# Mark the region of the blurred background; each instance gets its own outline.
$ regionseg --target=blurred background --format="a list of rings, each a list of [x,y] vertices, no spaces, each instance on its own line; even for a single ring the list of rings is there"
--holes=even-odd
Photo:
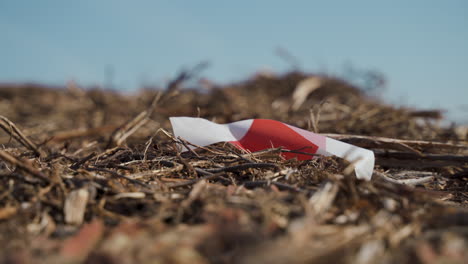
[[[210,64],[201,74],[213,82],[221,84],[243,80],[260,71],[279,74],[293,70],[324,74],[340,77],[362,87],[376,88],[373,93],[388,103],[426,109],[443,108],[449,120],[468,124],[468,2],[460,0],[446,1],[370,1],[145,1],[102,0],[66,1],[50,0],[34,1],[0,1],[0,83],[20,83],[31,82],[62,87],[68,80],[74,80],[83,86],[98,86],[130,92],[144,86],[162,86],[181,69],[206,60]]]

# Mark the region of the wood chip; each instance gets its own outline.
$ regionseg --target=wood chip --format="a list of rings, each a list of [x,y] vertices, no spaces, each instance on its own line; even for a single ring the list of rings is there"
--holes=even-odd
[[[81,189],[70,192],[67,197],[65,201],[64,212],[65,217],[65,221],[67,224],[78,225],[82,224],[89,196],[89,191],[85,188],[81,188]]]

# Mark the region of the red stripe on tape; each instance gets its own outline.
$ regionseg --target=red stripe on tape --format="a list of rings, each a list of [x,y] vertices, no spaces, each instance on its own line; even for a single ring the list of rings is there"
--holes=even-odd
[[[241,148],[247,149],[252,152],[270,148],[282,147],[288,150],[293,150],[306,153],[315,154],[318,148],[318,146],[305,138],[286,125],[278,121],[265,119],[255,119],[250,128],[243,138],[238,141],[232,142],[231,143]],[[282,154],[286,159],[290,159],[296,157],[300,160],[304,160],[311,159],[313,156],[287,152]]]

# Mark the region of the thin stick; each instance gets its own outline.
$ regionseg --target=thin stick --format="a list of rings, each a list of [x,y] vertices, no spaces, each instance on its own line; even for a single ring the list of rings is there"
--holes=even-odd
[[[137,130],[148,122],[157,104],[161,97],[161,93],[159,91],[154,98],[151,104],[147,110],[143,111],[132,119],[121,126],[115,130],[112,134],[107,147],[109,148],[114,145],[120,146],[126,139],[137,131]]]
[[[130,136],[135,132],[142,126],[148,122],[147,115],[148,117],[148,113],[147,111],[143,111],[131,120],[124,124],[113,132],[111,139],[108,145],[109,146],[115,145],[119,146],[120,145]]]
[[[296,192],[306,192],[306,191],[294,186],[288,184],[272,181],[265,180],[262,180],[258,181],[250,181],[244,182],[241,184],[248,188],[265,186],[274,185],[281,189],[286,190],[288,190]]]
[[[71,169],[75,170],[78,169],[78,168],[89,160],[93,158],[96,154],[96,153],[92,152],[94,153],[92,153],[78,161],[71,165],[70,168]]]
[[[397,182],[402,184],[409,185],[416,185],[428,183],[428,182],[432,182],[435,178],[434,176],[426,176],[426,177],[410,179],[405,179],[397,180]]]
[[[124,175],[118,173],[111,170],[106,169],[102,168],[91,167],[87,167],[86,170],[91,171],[99,171],[108,173],[117,178],[121,178],[126,180],[132,183],[140,185],[146,187],[148,187],[148,185],[142,182],[128,177]]]
[[[103,133],[107,133],[113,131],[118,128],[116,125],[106,125],[106,126],[84,129],[77,129],[58,132],[53,135],[50,139],[49,142],[59,142],[77,138],[90,136],[99,135]]]
[[[209,148],[197,145],[190,142],[180,137],[179,137],[174,141],[179,142],[180,140],[180,143],[184,145],[188,150],[192,151],[187,145],[193,146],[193,147],[204,150],[211,153],[218,155],[222,155],[223,154],[222,152],[218,152],[214,151]],[[196,156],[199,157],[198,154],[195,153]]]
[[[321,156],[322,155],[314,153],[310,153],[294,150],[288,150],[282,149],[281,152],[284,152],[298,154],[305,155],[313,157]]]
[[[17,128],[15,124],[5,117],[0,115],[0,128],[1,128],[10,135],[21,144],[27,148],[33,151],[37,156],[41,156],[41,153],[38,147],[23,134],[20,129]]]
[[[383,167],[390,168],[399,168],[419,170],[423,170],[436,168],[440,168],[452,166],[459,166],[467,163],[462,162],[450,160],[434,160],[430,161],[424,160],[406,160],[391,158],[379,158],[375,160],[375,164]]]
[[[42,180],[48,183],[50,182],[50,179],[41,172],[29,165],[15,157],[6,152],[7,151],[0,150],[0,159],[1,159],[11,164],[16,166],[21,169],[33,176]]]
[[[152,143],[153,137],[152,137],[147,141],[143,155],[143,161],[146,161],[147,159],[147,153],[149,148]]]
[[[272,148],[258,151],[254,152],[250,152],[246,154],[243,154],[242,157],[258,157],[265,156],[271,154],[278,154],[282,152],[283,151],[282,147],[277,147],[279,148]],[[290,152],[289,150],[285,152]]]
[[[185,148],[197,157],[200,158],[200,156],[192,149],[187,145],[187,141],[181,138],[182,137],[177,137],[178,141],[182,144],[183,144]]]
[[[409,160],[417,159],[430,160],[439,160],[456,161],[462,163],[468,163],[468,156],[466,155],[461,155],[439,154],[423,154],[423,156],[412,153],[404,152],[398,152],[378,151],[374,151],[374,152],[378,158],[391,158]]]
[[[234,166],[219,168],[209,169],[205,170],[212,173],[223,172],[235,172],[240,170],[244,170],[252,168],[273,168],[277,169],[279,167],[275,164],[271,163],[246,163],[248,164],[243,164]]]
[[[377,176],[377,177],[389,182],[398,184],[409,185],[411,186],[416,185],[427,183],[432,181],[436,178],[433,176],[428,176],[419,178],[407,179],[399,179],[401,180],[391,178],[385,174],[377,171],[374,171],[374,175]]]
[[[414,140],[408,140],[389,138],[381,137],[365,136],[357,135],[335,134],[322,134],[322,135],[339,140],[341,140],[361,147],[374,148],[384,148],[398,150],[409,151],[418,154],[422,153],[414,148],[419,148],[427,152],[436,153],[440,152],[442,150],[449,150],[451,151],[456,150],[465,152],[468,151],[468,146],[466,142],[461,144],[453,143],[447,143],[426,141]]]
[[[172,184],[170,185],[165,185],[169,188],[176,188],[188,186],[193,185],[200,181],[205,180],[210,180],[214,179],[223,175],[225,173],[215,173],[217,174],[212,174],[202,177],[196,179],[190,180],[184,182]]]
[[[176,156],[178,159],[183,165],[186,168],[190,175],[192,175],[196,176],[197,174],[197,172],[195,171],[193,166],[183,158],[181,157],[180,152],[177,151],[176,154]],[[176,148],[178,147],[174,146],[175,149],[178,149]]]

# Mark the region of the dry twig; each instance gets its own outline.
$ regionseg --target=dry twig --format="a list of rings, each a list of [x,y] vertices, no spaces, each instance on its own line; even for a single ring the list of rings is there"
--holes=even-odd
[[[143,111],[135,117],[118,128],[113,132],[110,139],[107,147],[115,146],[119,146],[130,136],[134,133],[141,127],[147,123],[161,97],[162,93],[158,92],[154,98],[151,104],[147,110]]]
[[[377,148],[398,150],[407,151],[417,154],[421,154],[421,151],[432,153],[439,153],[443,150],[450,151],[455,151],[468,152],[468,145],[459,143],[446,143],[426,141],[414,140],[407,140],[390,138],[369,136],[354,135],[336,134],[322,134],[325,136],[346,142],[352,144],[365,148]],[[416,150],[418,149],[422,151]]]
[[[0,150],[0,159],[1,159],[23,170],[33,176],[47,182],[51,180],[41,172],[29,165],[25,162],[15,157],[3,150]]]
[[[0,115],[0,128],[2,128],[5,132],[9,134],[16,140],[21,144],[32,151],[38,156],[41,156],[41,152],[38,147],[23,134],[20,129],[18,129],[16,125],[5,117]]]

